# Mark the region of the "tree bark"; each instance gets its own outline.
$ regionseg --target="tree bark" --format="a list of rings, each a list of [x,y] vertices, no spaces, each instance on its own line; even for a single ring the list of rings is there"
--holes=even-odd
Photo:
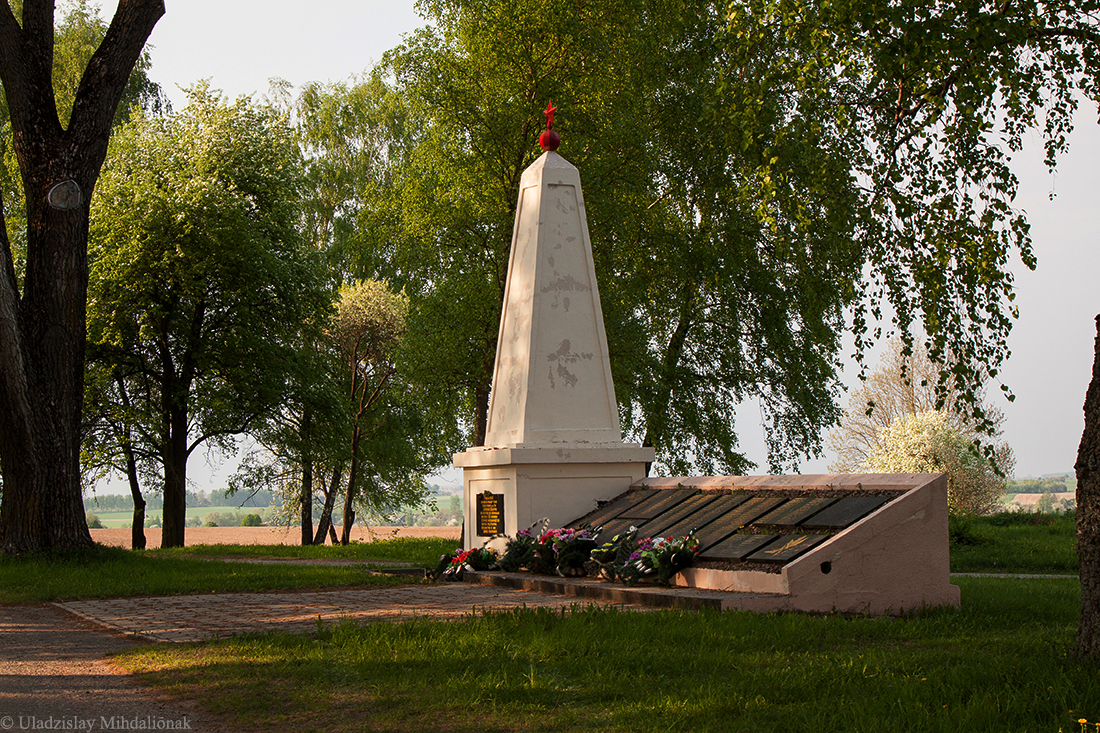
[[[325,500],[316,533],[313,539],[313,545],[323,545],[327,534],[332,530],[331,520],[340,479],[343,469],[342,464],[334,468],[332,477],[325,495]],[[333,530],[332,544],[336,545],[336,538]]]
[[[138,479],[135,459],[132,448],[128,443],[123,447],[126,465],[126,470],[134,506],[132,528],[132,549],[146,549],[146,537],[144,532],[145,514],[146,503],[142,496]]]
[[[313,489],[312,426],[312,413],[307,407],[303,412],[303,416],[300,431],[300,439],[302,462],[302,480],[300,492],[301,518],[301,544],[305,546],[313,544],[314,535],[312,513]]]
[[[1097,335],[1095,342],[1093,370],[1084,405],[1084,429],[1075,466],[1077,479],[1076,502],[1076,528],[1081,594],[1081,610],[1077,635],[1073,650],[1074,655],[1100,662],[1100,314],[1096,317]]]
[[[188,446],[187,415],[186,409],[172,409],[170,420],[170,433],[162,451],[162,462],[164,473],[162,524],[162,548],[183,547],[185,539],[186,505],[186,467],[188,455]]]
[[[0,466],[3,470],[4,500],[0,508],[0,547],[8,554],[93,546],[82,504],[79,462],[84,360],[88,230],[91,195],[106,153],[111,124],[131,71],[152,28],[164,12],[163,0],[121,0],[103,42],[93,55],[79,85],[68,129],[63,129],[57,113],[52,82],[54,1],[24,0],[22,26],[7,3],[0,5],[0,77],[8,105],[16,153],[26,195],[27,227],[26,276],[20,294],[5,228],[0,236]]]

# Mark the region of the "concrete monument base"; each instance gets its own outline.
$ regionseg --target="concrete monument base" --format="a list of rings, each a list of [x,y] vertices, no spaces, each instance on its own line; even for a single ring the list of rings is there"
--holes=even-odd
[[[481,546],[495,534],[513,535],[546,518],[552,528],[562,527],[572,520],[595,509],[598,501],[609,500],[628,490],[632,484],[644,478],[646,463],[654,461],[654,450],[634,444],[541,443],[537,444],[471,448],[454,456],[454,466],[463,469],[464,505],[467,509],[463,547],[468,548]],[[503,547],[503,540],[498,540],[495,544]]]

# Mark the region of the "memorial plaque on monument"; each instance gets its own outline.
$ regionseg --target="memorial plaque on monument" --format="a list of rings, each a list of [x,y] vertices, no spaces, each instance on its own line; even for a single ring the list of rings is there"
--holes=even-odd
[[[738,505],[733,506],[728,512],[713,520],[698,532],[695,536],[699,539],[701,549],[705,551],[708,547],[717,543],[751,522],[757,518],[781,505],[786,499],[779,497],[760,497],[749,495],[747,499]],[[743,497],[746,495],[732,495],[730,499]]]
[[[888,497],[859,496],[857,497],[846,497],[809,518],[799,526],[804,529],[819,530],[835,530],[844,529],[883,505],[888,501]]]
[[[716,544],[701,553],[700,559],[707,560],[719,560],[740,561],[762,549],[774,540],[778,539],[779,535],[749,534],[735,534]]]
[[[628,509],[642,502],[658,492],[654,489],[635,489],[628,492],[622,497],[602,507],[570,524],[569,526],[575,528],[585,525],[595,528],[621,515]]]
[[[655,495],[624,512],[621,516],[631,518],[649,520],[666,511],[698,492],[698,489],[671,489],[657,491]]]
[[[504,507],[504,494],[494,494],[487,491],[476,495],[476,523],[478,536],[491,536],[505,533]]]
[[[757,519],[752,523],[758,526],[772,526],[787,529],[792,529],[796,527],[802,522],[836,501],[836,498],[821,498],[797,497],[791,499],[780,507]]]
[[[646,531],[649,536],[672,537],[678,537],[687,533],[675,534],[669,532],[669,528],[675,525],[688,516],[693,516],[697,511],[710,504],[718,497],[714,494],[700,493],[690,497],[670,510],[659,515],[646,524]]]
[[[802,554],[829,538],[827,535],[804,534],[782,536],[776,542],[747,556],[748,561],[777,563],[785,564],[795,559]]]
[[[693,530],[700,530],[735,507],[747,501],[749,497],[742,495],[723,495],[705,505],[701,508],[684,517],[680,521],[664,530],[664,536],[673,537],[680,537],[686,535]]]

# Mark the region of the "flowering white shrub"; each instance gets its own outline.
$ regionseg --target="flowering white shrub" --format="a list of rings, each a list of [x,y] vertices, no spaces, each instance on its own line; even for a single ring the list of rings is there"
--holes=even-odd
[[[1004,478],[997,476],[992,466],[953,425],[948,415],[940,411],[927,411],[899,418],[880,432],[879,445],[866,460],[862,470],[889,473],[946,473],[948,478],[948,500],[950,512],[954,514],[989,514],[997,505],[998,498],[1004,493],[1006,482]]]

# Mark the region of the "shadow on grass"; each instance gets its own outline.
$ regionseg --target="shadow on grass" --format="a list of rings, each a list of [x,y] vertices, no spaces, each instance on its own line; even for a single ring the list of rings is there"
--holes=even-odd
[[[570,613],[536,609],[471,616],[457,622],[411,621],[402,624],[338,625],[308,636],[283,634],[241,637],[203,645],[160,646],[125,652],[117,660],[157,688],[202,701],[212,711],[230,715],[236,725],[260,728],[294,726],[328,731],[373,730],[516,731],[520,730],[653,731],[972,731],[1077,730],[1078,718],[1100,718],[1100,674],[1068,659],[1080,596],[1074,580],[961,579],[963,610],[932,610],[897,618],[666,611],[647,613],[575,607]]]

